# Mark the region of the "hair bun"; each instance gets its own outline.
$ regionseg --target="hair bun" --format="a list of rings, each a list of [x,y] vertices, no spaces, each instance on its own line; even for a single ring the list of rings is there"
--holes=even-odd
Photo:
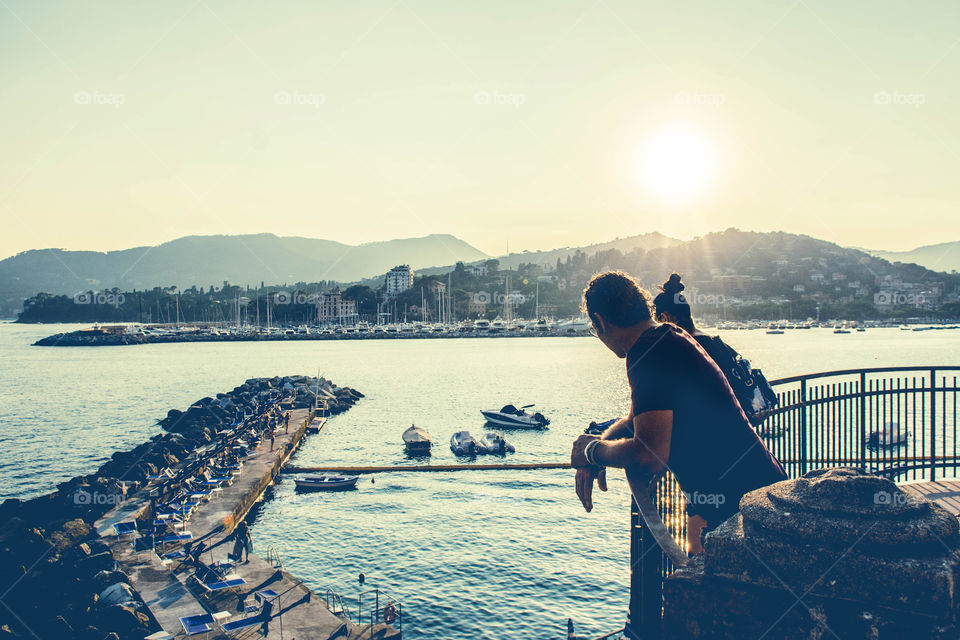
[[[676,294],[684,290],[685,286],[681,281],[681,276],[674,272],[665,283],[661,287],[664,293],[672,294]]]

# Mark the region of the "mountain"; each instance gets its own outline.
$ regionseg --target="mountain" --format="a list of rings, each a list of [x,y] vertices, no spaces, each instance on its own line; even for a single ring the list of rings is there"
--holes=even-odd
[[[960,271],[960,241],[923,246],[909,251],[895,252],[871,250],[866,250],[872,255],[882,258],[891,262],[914,263],[935,271],[947,272]]]
[[[71,251],[59,249],[30,250],[0,261],[0,317],[10,317],[18,312],[24,299],[40,292],[72,295],[80,291],[118,288],[125,290],[175,285],[179,287],[219,285],[226,280],[236,284],[277,284],[324,280],[353,281],[379,275],[399,264],[409,264],[415,269],[459,261],[471,262],[487,258],[486,254],[452,235],[442,234],[370,243],[353,246],[328,240],[299,237],[281,237],[267,233],[250,235],[188,236],[158,245],[109,252]]]
[[[683,245],[683,241],[666,236],[658,232],[650,232],[643,234],[616,239],[607,242],[576,247],[567,247],[544,251],[526,251],[497,257],[500,267],[514,269],[523,264],[534,264],[547,267],[553,267],[558,260],[564,261],[578,253],[589,255],[605,252],[614,249],[623,253],[628,253],[635,250],[647,251]],[[420,270],[422,275],[435,275],[449,271],[454,265],[453,264]]]

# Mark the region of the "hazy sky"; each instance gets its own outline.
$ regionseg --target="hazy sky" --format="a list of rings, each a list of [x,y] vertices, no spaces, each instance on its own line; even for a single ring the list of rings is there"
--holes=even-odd
[[[111,249],[155,243],[190,234],[274,232],[355,243],[439,232],[453,233],[489,253],[576,245],[655,230],[685,238],[728,227],[799,232],[853,246],[898,250],[960,238],[956,212],[960,189],[960,3],[944,2],[837,2],[833,0],[649,2],[630,0],[456,2],[449,0],[246,2],[237,0],[77,1],[0,0],[0,257],[30,248]]]

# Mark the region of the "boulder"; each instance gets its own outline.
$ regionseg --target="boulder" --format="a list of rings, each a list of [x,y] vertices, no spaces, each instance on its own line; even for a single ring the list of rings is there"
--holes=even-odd
[[[960,574],[960,521],[936,504],[907,494],[891,481],[848,468],[820,470],[747,493],[740,502],[741,511],[706,536],[703,558],[672,574],[664,583],[664,632],[666,638],[744,638],[762,635],[770,640],[781,638],[833,637],[852,638],[956,637],[960,599],[954,589]]]
[[[118,582],[109,586],[99,593],[98,598],[98,602],[101,607],[119,604],[136,603],[138,599],[135,592],[131,586],[125,582]],[[121,573],[119,572],[109,572],[112,573]]]

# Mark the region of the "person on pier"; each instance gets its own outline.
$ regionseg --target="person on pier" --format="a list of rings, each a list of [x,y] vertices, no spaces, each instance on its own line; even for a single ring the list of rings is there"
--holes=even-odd
[[[246,521],[241,521],[237,526],[234,532],[234,545],[231,557],[238,562],[242,560],[246,564],[249,560],[249,555],[252,551],[253,546],[249,528]]]
[[[705,521],[704,532],[710,531],[738,511],[741,497],[749,491],[786,479],[785,471],[753,430],[724,374],[696,341],[685,331],[670,323],[658,323],[652,316],[650,295],[630,276],[622,272],[606,272],[594,276],[583,293],[583,306],[593,325],[593,334],[618,357],[626,360],[626,373],[632,396],[630,413],[610,426],[601,436],[582,435],[574,441],[570,461],[576,469],[575,489],[585,509],[591,512],[593,484],[606,491],[605,467],[626,468],[629,477],[672,471],[694,512]]]

